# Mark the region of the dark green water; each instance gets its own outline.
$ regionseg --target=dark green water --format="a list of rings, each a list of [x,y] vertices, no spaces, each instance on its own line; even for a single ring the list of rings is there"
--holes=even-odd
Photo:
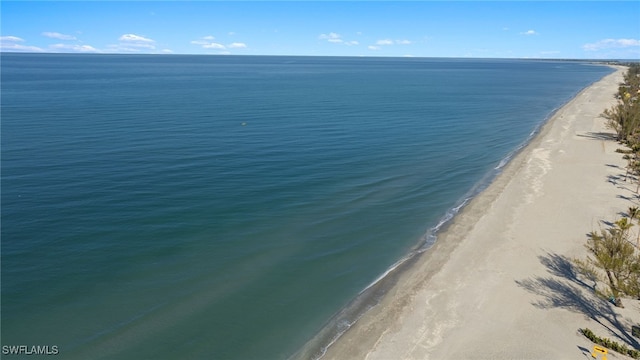
[[[289,357],[324,326],[328,319],[408,252],[428,241],[443,219],[498,168],[554,111],[583,88],[612,71],[608,68],[577,63],[507,60],[348,58],[2,54],[2,289],[2,345],[56,345],[63,359],[281,359]]]

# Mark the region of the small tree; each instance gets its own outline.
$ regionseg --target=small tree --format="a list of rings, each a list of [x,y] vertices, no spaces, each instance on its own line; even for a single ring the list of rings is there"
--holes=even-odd
[[[636,298],[640,300],[640,252],[638,252],[632,258],[629,265],[629,276],[627,280],[623,282],[623,292],[628,295]]]
[[[626,139],[626,136],[629,131],[629,123],[626,119],[623,113],[622,108],[620,104],[604,110],[601,116],[607,120],[606,126],[616,132],[617,140],[623,143]]]
[[[629,229],[632,225],[626,217],[616,221],[615,226],[605,231],[591,232],[586,246],[590,254],[586,259],[575,259],[574,261],[582,273],[590,277],[595,276],[602,281],[608,284],[609,289],[608,294],[613,297],[616,306],[622,306],[620,296],[624,294],[638,297],[638,282],[640,270],[640,260],[635,248],[628,240]]]
[[[606,125],[615,131],[619,141],[627,144],[632,145],[634,135],[640,130],[640,103],[639,99],[640,91],[640,67],[636,64],[632,64],[624,76],[624,83],[620,84],[616,97],[619,102],[608,109],[604,110],[601,116],[607,119]]]

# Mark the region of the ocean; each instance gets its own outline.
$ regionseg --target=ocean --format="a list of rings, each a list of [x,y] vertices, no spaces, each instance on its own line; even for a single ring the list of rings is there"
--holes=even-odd
[[[376,282],[395,264],[437,241],[437,233],[467,200],[483,189],[509,160],[557,109],[587,86],[613,71],[610,67],[564,61],[484,59],[251,56],[28,54],[1,54],[1,322],[3,354],[7,346],[55,346],[60,359],[288,359],[314,338],[319,352],[385,292]]]

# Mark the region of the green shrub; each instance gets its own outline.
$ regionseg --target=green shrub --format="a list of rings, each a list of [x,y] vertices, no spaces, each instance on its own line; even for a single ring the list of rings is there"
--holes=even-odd
[[[607,338],[601,338],[597,336],[588,328],[583,328],[585,329],[580,329],[580,332],[591,341],[598,345],[600,345],[607,348],[620,353],[631,357],[634,359],[640,359],[640,351],[633,349],[628,349],[625,344],[620,344],[614,341]]]

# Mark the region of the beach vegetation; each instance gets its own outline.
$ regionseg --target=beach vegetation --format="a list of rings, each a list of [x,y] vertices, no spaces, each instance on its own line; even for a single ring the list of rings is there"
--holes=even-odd
[[[625,216],[612,223],[604,222],[610,227],[589,233],[586,245],[588,252],[587,257],[573,260],[578,272],[593,282],[593,292],[610,300],[615,306],[623,307],[622,296],[629,296],[640,300],[640,229],[637,238],[630,240],[630,229],[636,224],[640,225],[640,206],[630,206]],[[624,83],[620,84],[616,94],[617,104],[603,111],[602,115],[607,121],[607,125],[616,132],[617,138],[626,148],[617,150],[627,162],[625,181],[631,177],[638,183],[636,193],[640,192],[640,63],[630,64],[624,78]],[[640,359],[640,349],[634,349],[607,338],[598,337],[589,328],[579,329],[582,334],[596,344],[636,359]],[[632,335],[636,337],[640,334],[640,327],[632,326]],[[607,284],[601,288],[596,288],[601,284]]]
[[[625,155],[632,154],[632,151],[629,149],[623,149],[619,148],[615,150],[615,152],[625,154]]]
[[[632,145],[632,147],[628,154],[626,154],[622,157],[627,161],[626,171],[624,181],[628,180],[629,176],[635,177],[636,181],[638,185],[636,189],[636,194],[640,189],[640,142]]]
[[[640,208],[637,206],[632,206],[628,208],[628,217],[632,220],[630,221],[636,220],[636,223],[637,221],[639,226],[640,224]],[[640,231],[639,229],[638,234],[636,241],[636,246],[640,248]]]
[[[614,223],[609,229],[598,231],[593,231],[589,234],[586,247],[590,255],[583,259],[574,259],[574,262],[581,273],[595,282],[600,281],[607,284],[607,289],[603,293],[617,306],[622,307],[621,296],[625,295],[635,297],[640,297],[640,252],[629,240],[629,230],[633,225],[629,218],[623,217]]]
[[[631,146],[640,142],[640,68],[640,64],[630,64],[627,71],[624,75],[624,82],[619,86],[617,94],[615,96],[618,101],[616,105],[604,110],[601,116],[607,119],[607,126],[615,131],[619,141]]]
[[[585,328],[583,329],[579,329],[580,332],[591,341],[596,344],[617,352],[630,357],[634,359],[640,359],[640,351],[634,349],[630,349],[625,345],[609,339],[599,337],[593,333],[589,328]]]
[[[609,109],[605,109],[601,116],[607,119],[607,126],[615,131],[618,140],[629,148],[618,152],[625,154],[623,158],[627,161],[625,181],[631,176],[638,184],[636,189],[636,193],[640,192],[640,63],[633,63],[628,65],[628,69],[624,76],[624,82],[619,86],[618,91],[615,96],[619,101]]]

